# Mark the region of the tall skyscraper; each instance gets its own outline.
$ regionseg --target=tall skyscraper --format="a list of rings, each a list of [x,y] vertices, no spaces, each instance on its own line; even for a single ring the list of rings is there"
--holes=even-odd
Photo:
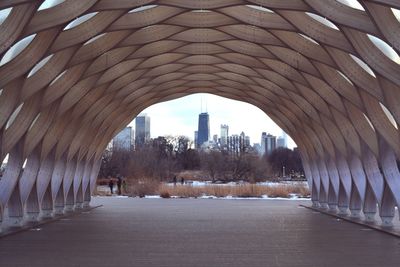
[[[135,127],[136,125],[135,140],[136,138],[135,142],[137,148],[138,147],[142,146],[150,141],[150,117],[145,114],[143,114],[136,117]]]
[[[261,153],[262,155],[266,154],[269,155],[273,152],[272,151],[276,149],[276,136],[274,136],[265,132],[262,133],[261,142]]]
[[[266,132],[262,132],[261,141],[261,155],[264,155],[266,151],[266,138],[267,134]]]
[[[113,150],[122,150],[129,151],[133,149],[134,144],[134,140],[133,136],[134,136],[133,132],[132,127],[126,127],[113,138]]]
[[[276,149],[276,136],[274,136],[270,134],[269,133],[266,137],[265,142],[265,152],[268,156],[269,155],[273,152],[272,151]]]
[[[244,132],[243,133],[243,130],[239,136],[239,148],[241,153],[245,151],[245,140],[246,136]]]
[[[206,111],[206,113],[201,113],[199,114],[198,127],[198,136],[197,143],[199,148],[206,142],[209,140],[210,136],[209,116],[209,115]]]
[[[227,146],[227,140],[229,133],[229,126],[227,125],[221,125],[221,129],[220,138],[221,147]]]

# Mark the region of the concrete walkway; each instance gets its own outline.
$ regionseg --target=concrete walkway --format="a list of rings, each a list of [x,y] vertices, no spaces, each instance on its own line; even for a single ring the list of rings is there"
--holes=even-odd
[[[150,266],[161,267],[165,266],[200,267],[244,266],[248,267],[265,266],[352,266],[399,266],[400,258],[400,239],[303,208],[299,204],[311,204],[307,201],[260,200],[165,199],[141,199],[96,197],[93,204],[101,204],[105,206],[83,214],[44,225],[39,228],[0,239],[0,266],[54,266],[58,267],[67,266],[134,266],[143,267]]]

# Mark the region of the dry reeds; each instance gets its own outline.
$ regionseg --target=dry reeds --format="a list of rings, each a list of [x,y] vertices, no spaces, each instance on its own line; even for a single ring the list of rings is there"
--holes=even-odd
[[[307,187],[303,185],[287,185],[285,184],[272,186],[252,184],[236,185],[211,185],[195,187],[190,185],[178,185],[174,186],[164,184],[160,185],[157,193],[161,196],[164,195],[187,198],[188,197],[195,197],[208,196],[225,197],[229,196],[246,198],[251,197],[264,197],[262,196],[274,197],[289,198],[292,194],[301,197],[308,197],[310,193]]]
[[[94,196],[111,196],[111,193],[109,191],[99,190],[98,191],[98,187],[97,187],[93,190],[95,191],[91,194]]]
[[[126,187],[123,191],[126,195],[134,197],[144,197],[148,195],[158,195],[163,198],[177,197],[184,198],[196,198],[204,196],[225,197],[233,197],[248,198],[253,197],[260,198],[265,196],[272,197],[289,198],[293,195],[300,197],[309,197],[310,192],[307,186],[303,184],[286,184],[268,185],[252,184],[230,185],[216,185],[194,186],[188,184],[182,185],[178,184],[174,186],[170,184],[164,184],[157,181],[144,179],[144,180],[129,181]],[[112,195],[106,190],[96,190],[93,195],[104,196]]]
[[[157,181],[151,180],[138,180],[132,181],[128,180],[126,187],[127,193],[129,196],[136,197],[136,196],[140,197],[144,197],[147,195],[156,195],[161,184]]]

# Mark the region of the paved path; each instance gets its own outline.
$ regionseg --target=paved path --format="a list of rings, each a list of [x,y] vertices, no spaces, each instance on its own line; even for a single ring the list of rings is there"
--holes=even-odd
[[[115,266],[162,267],[166,266],[199,267],[244,266],[248,267],[267,266],[352,266],[394,266],[398,267],[400,262],[400,239],[327,216],[298,206],[308,202],[277,200],[222,200],[200,199],[142,199],[97,197],[93,202],[105,206],[86,213],[42,226],[41,230],[33,230],[0,239],[0,266],[50,266],[54,267],[73,266],[83,266],[108,267]]]

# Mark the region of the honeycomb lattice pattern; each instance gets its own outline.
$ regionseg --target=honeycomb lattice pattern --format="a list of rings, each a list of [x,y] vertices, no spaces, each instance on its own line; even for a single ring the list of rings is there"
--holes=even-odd
[[[98,171],[101,155],[109,140],[142,110],[153,104],[199,92],[206,92],[250,103],[260,108],[293,138],[299,147],[314,202],[356,212],[374,213],[378,202],[382,217],[392,217],[395,205],[400,203],[400,173],[396,162],[400,156],[400,138],[398,128],[400,121],[400,43],[399,0],[358,0],[358,9],[336,0],[87,0],[48,1],[22,0],[1,0],[0,5],[0,129],[1,160],[9,153],[9,161],[4,175],[0,181],[0,207],[8,204],[10,216],[22,216],[24,206],[27,213],[70,207],[89,201]]]

